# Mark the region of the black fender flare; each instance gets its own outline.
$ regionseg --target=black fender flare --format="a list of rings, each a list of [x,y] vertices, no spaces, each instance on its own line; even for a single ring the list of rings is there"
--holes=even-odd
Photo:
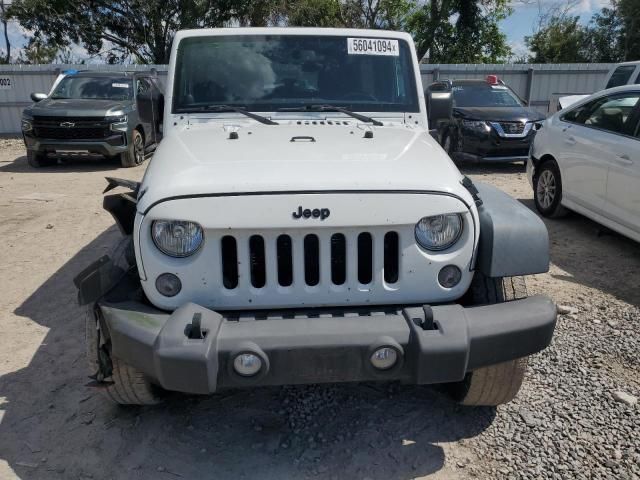
[[[520,202],[495,187],[477,182],[476,186],[482,203],[478,208],[480,232],[476,264],[476,269],[490,277],[508,277],[543,273],[549,270],[550,253],[548,232],[545,224],[535,213]]]

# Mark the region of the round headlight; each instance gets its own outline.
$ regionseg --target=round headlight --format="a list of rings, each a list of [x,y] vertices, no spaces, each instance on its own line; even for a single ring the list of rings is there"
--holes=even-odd
[[[452,246],[459,238],[462,232],[463,226],[462,216],[459,214],[447,214],[422,218],[416,225],[415,230],[415,238],[419,245],[428,250],[435,251],[439,251],[444,250]]]
[[[201,246],[203,242],[203,231],[201,226],[195,222],[171,220],[155,220],[152,225],[152,237],[154,242],[158,249],[167,255],[174,257],[186,257],[191,255],[197,251]]]

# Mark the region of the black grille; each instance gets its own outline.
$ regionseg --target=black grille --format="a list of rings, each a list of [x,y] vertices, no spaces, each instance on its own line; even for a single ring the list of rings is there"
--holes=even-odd
[[[358,279],[361,284],[367,284],[371,283],[373,276],[373,245],[371,233],[365,232],[358,235]]]
[[[319,241],[318,236],[311,234],[305,236],[304,241],[304,252],[305,274],[305,280],[308,286],[314,286],[318,284],[320,275],[319,263],[320,259]]]
[[[33,122],[34,134],[36,137],[48,139],[70,139],[74,140],[91,139],[102,139],[111,135],[110,126],[104,117],[84,117],[80,118],[68,117],[49,117],[35,116]]]
[[[263,288],[266,282],[266,275],[265,254],[264,239],[258,235],[252,235],[249,240],[250,267],[251,283],[256,288]]]
[[[346,240],[344,234],[334,234],[331,238],[331,266],[332,282],[336,285],[341,285],[345,283],[346,279]]]
[[[237,287],[238,283],[238,268],[237,245],[235,238],[230,236],[224,236],[221,241],[221,248],[222,278],[224,287],[228,289],[233,289]]]
[[[277,245],[276,243],[277,254],[278,283],[282,286],[286,287],[291,285],[293,282],[293,262],[292,243],[291,238],[287,235],[280,235],[277,239]]]
[[[335,285],[344,285],[351,275],[348,271],[349,255],[355,256],[356,269],[353,273],[359,283],[365,285],[371,284],[374,279],[374,268],[383,269],[385,283],[390,284],[398,283],[400,274],[400,243],[398,233],[391,231],[375,240],[370,232],[363,232],[352,239],[355,244],[352,251],[347,246],[352,244],[342,232],[331,235],[328,246],[321,245],[319,236],[315,234],[306,234],[302,240],[300,260],[304,263],[302,271],[304,278],[299,280],[310,286],[315,286],[320,283],[321,265],[329,265],[330,282]],[[291,286],[294,281],[294,243],[290,235],[282,234],[277,237],[275,244],[267,245],[262,235],[252,235],[248,240],[248,258],[239,258],[236,238],[228,234],[221,239],[221,270],[223,286],[227,289],[235,289],[239,283],[239,265],[246,261],[249,265],[250,284],[255,288],[265,287],[267,283],[268,265],[272,265],[276,270],[277,283],[283,287]],[[383,258],[374,259],[374,242],[383,242]],[[329,262],[321,262],[322,255],[330,255]],[[275,262],[268,262],[269,255],[276,255]]]
[[[525,123],[519,122],[499,122],[499,123],[505,134],[516,134],[521,135],[524,131]]]
[[[399,272],[399,238],[397,232],[387,232],[384,237],[384,274],[385,282],[392,284],[398,282]]]
[[[88,139],[102,139],[109,136],[109,128],[65,127],[41,127],[35,126],[34,131],[36,137],[47,139],[71,139],[75,140]]]

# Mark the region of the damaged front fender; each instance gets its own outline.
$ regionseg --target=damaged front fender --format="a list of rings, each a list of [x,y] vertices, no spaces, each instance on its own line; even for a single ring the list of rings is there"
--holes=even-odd
[[[106,177],[108,184],[103,193],[106,193],[118,187],[124,187],[131,191],[123,193],[104,196],[103,204],[103,208],[111,214],[123,235],[130,235],[133,233],[135,217],[140,188],[140,183],[135,181],[110,177]]]

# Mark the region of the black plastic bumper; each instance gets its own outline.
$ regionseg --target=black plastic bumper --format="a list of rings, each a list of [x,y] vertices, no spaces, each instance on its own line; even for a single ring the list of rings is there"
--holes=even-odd
[[[460,151],[453,152],[452,158],[457,161],[481,162],[494,163],[502,162],[525,161],[527,158],[530,145],[535,135],[531,134],[523,138],[503,138],[499,137],[494,133],[482,136],[464,135]]]
[[[261,319],[245,315],[232,320],[215,311],[190,303],[169,314],[133,302],[113,304],[101,303],[100,307],[112,341],[112,354],[146,373],[167,390],[204,394],[227,387],[383,380],[399,380],[407,383],[426,384],[459,381],[471,370],[530,355],[543,349],[550,343],[556,323],[556,306],[546,296],[535,296],[502,304],[465,308],[458,305],[409,307],[382,312],[318,313],[302,312],[286,317]],[[233,360],[237,353],[253,352],[263,359],[263,369],[255,377],[242,377],[233,370]],[[371,353],[381,346],[393,346],[400,354],[398,364],[386,371],[376,370],[370,363]],[[187,335],[195,314],[200,314],[204,339],[190,339]]]
[[[127,140],[123,134],[117,134],[103,139],[71,140],[43,139],[31,136],[24,136],[25,145],[28,150],[32,150],[38,152],[56,152],[60,151],[77,152],[88,152],[95,153],[107,156],[113,156],[127,151]]]

